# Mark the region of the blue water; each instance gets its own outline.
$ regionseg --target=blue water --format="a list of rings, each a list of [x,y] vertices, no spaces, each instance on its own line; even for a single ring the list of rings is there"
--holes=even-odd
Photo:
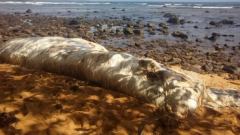
[[[2,5],[36,5],[40,6],[55,5],[61,5],[61,7],[67,6],[70,7],[76,7],[90,5],[95,5],[101,6],[105,5],[116,6],[121,6],[123,5],[128,7],[129,6],[146,6],[171,7],[175,7],[194,8],[233,8],[240,7],[240,2],[141,2],[133,1],[135,2],[127,1],[116,1],[112,2],[106,1],[94,1],[74,0],[35,0],[35,2],[30,2],[32,1],[27,2],[23,2],[11,0],[12,1],[6,1],[2,0],[0,3]]]

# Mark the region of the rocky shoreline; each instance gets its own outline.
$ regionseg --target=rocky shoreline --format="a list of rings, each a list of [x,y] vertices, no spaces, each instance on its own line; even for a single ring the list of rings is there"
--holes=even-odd
[[[64,18],[49,16],[42,16],[29,13],[25,14],[15,13],[14,15],[6,14],[0,14],[0,44],[1,44],[13,38],[30,37],[36,37],[57,36],[69,38],[81,38],[104,45],[109,51],[125,52],[130,53],[136,56],[152,58],[161,63],[167,66],[177,65],[186,70],[188,70],[203,74],[208,73],[217,73],[220,77],[224,73],[228,73],[228,76],[224,75],[225,79],[229,79],[240,80],[240,62],[238,58],[240,58],[240,52],[239,54],[240,46],[238,45],[234,46],[230,46],[226,44],[222,45],[217,44],[210,47],[210,50],[204,51],[198,43],[204,40],[216,40],[219,36],[225,36],[217,33],[212,33],[212,36],[205,39],[196,38],[196,42],[187,40],[189,35],[190,34],[179,31],[175,31],[171,34],[168,30],[168,24],[173,23],[177,25],[184,23],[188,21],[180,19],[173,14],[165,13],[163,17],[168,17],[169,21],[156,24],[150,22],[146,24],[140,21],[132,22],[125,17],[119,20],[113,18],[107,19],[71,18]],[[151,36],[156,36],[156,34],[171,35],[178,38],[175,44],[160,38],[151,38]],[[212,25],[219,25],[230,24],[234,22],[223,20],[219,22],[211,22]],[[231,35],[224,35],[229,36]]]

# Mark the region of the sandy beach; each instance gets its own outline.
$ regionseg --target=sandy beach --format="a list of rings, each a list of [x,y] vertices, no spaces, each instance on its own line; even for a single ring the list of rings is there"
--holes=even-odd
[[[16,66],[5,64],[0,64],[0,85],[1,95],[0,114],[1,126],[0,134],[24,134],[28,135],[37,134],[49,134],[53,135],[58,134],[66,135],[85,134],[120,134],[125,135],[134,134],[138,134],[140,128],[145,124],[143,132],[145,135],[160,134],[172,134],[193,135],[197,134],[208,135],[226,134],[228,135],[240,133],[240,112],[239,108],[229,107],[216,110],[210,109],[205,107],[201,107],[197,110],[196,114],[186,119],[182,120],[164,113],[153,105],[140,102],[132,97],[126,95],[101,88],[93,84],[67,77],[40,71],[28,71]],[[240,81],[227,81],[215,74],[203,75],[191,72],[189,73],[196,76],[204,81],[207,87],[225,88],[230,87],[240,89]],[[153,120],[160,117],[160,119],[156,121]],[[173,69],[179,69],[177,66]]]
[[[234,135],[240,134],[240,111],[239,107],[226,107],[215,110],[202,106],[197,110],[196,114],[185,119],[181,119],[166,113],[160,109],[151,104],[141,102],[134,98],[127,95],[102,88],[95,84],[69,77],[50,73],[42,71],[36,71],[22,68],[16,65],[11,65],[4,63],[0,63],[0,134],[7,135],[75,135],[79,134],[88,135],[110,135],[114,134],[119,135],[137,135],[141,132],[145,135]],[[155,19],[149,18],[138,23],[136,18],[129,21],[128,16],[115,19],[114,14],[109,14],[105,19],[93,18],[88,16],[95,15],[103,16],[103,10],[94,11],[90,10],[89,15],[83,14],[87,18],[81,17],[70,18],[40,15],[33,13],[26,13],[24,11],[7,14],[0,14],[0,45],[12,38],[57,36],[69,38],[82,38],[93,42],[100,43],[110,51],[126,52],[139,57],[149,57],[173,69],[190,75],[203,81],[207,88],[213,87],[218,89],[233,88],[240,90],[240,48],[237,30],[227,33],[223,33],[231,29],[237,29],[236,21],[239,24],[239,20],[236,16],[234,25],[224,25],[222,31],[216,26],[212,26],[213,31],[222,32],[220,35],[210,33],[207,38],[192,36],[198,32],[187,32],[188,27],[197,25],[203,29],[199,30],[207,33],[208,29],[204,30],[209,24],[211,20],[207,20],[207,26],[203,25],[203,22],[197,23],[191,23],[173,25],[167,22],[168,18],[161,19],[157,24]],[[147,10],[147,14],[152,13],[162,17],[166,14],[156,8],[152,11]],[[182,26],[183,35],[174,33],[173,30]],[[224,17],[227,16],[225,10],[210,10],[210,14],[213,13],[224,12]],[[230,13],[240,9],[229,10],[225,9]],[[199,14],[206,10],[200,10],[195,13]],[[122,12],[123,9],[117,8],[118,12]],[[74,13],[73,9],[66,14]],[[166,11],[171,12],[171,9],[166,8]],[[211,40],[216,38],[217,42]],[[131,12],[126,12],[127,16]],[[173,41],[171,37],[176,37]],[[199,38],[199,42],[194,40]],[[226,19],[221,17],[219,20]],[[125,11],[129,11],[127,7]],[[174,15],[175,13],[166,15]],[[160,22],[166,23],[165,25]]]

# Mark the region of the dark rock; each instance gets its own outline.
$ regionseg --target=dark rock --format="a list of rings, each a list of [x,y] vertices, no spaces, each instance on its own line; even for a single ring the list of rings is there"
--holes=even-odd
[[[156,35],[156,33],[154,31],[150,31],[149,34],[152,35]]]
[[[230,65],[225,65],[223,68],[223,70],[227,72],[227,73],[234,74],[239,74],[240,72],[240,68],[238,66]]]
[[[215,67],[213,69],[214,72],[221,72],[222,71],[221,68]]]
[[[198,65],[202,64],[200,61],[192,56],[187,56],[188,58],[186,59],[191,59],[190,62],[190,64],[195,65],[196,64],[200,64]]]
[[[224,40],[227,41],[231,41],[233,40],[227,39]]]
[[[204,65],[203,64],[202,69],[205,70],[207,72],[214,70],[213,69],[213,67],[211,63],[208,63]]]
[[[107,40],[108,38],[108,36],[107,35],[103,35],[99,37],[102,39]]]
[[[153,23],[148,23],[148,25],[147,26],[154,29],[156,28],[156,25]]]
[[[164,17],[172,18],[173,17],[178,17],[174,14],[170,13],[166,13],[165,12]]]
[[[213,21],[212,21],[209,23],[210,25],[221,26],[221,22]]]
[[[130,21],[127,25],[127,27],[133,27],[134,24],[131,22]]]
[[[222,34],[221,36],[227,37],[227,34]]]
[[[189,70],[197,73],[202,73],[201,66],[197,65],[191,65],[189,68]]]
[[[220,23],[224,24],[228,24],[233,25],[235,23],[231,20],[223,19],[225,20],[221,20]]]
[[[114,35],[115,32],[113,28],[112,30],[111,28],[110,33],[113,33]]]
[[[30,9],[28,9],[27,8],[26,13],[32,13],[32,10]]]
[[[170,17],[168,21],[166,22],[176,24],[180,24],[180,21],[178,17]]]
[[[161,27],[167,26],[167,24],[162,22],[158,25]]]
[[[198,26],[194,26],[194,28],[198,28]]]
[[[134,34],[133,29],[129,27],[128,28],[124,28],[123,31],[124,34],[126,35],[130,35]]]
[[[179,31],[174,31],[172,34],[172,36],[177,37],[184,38],[182,39],[187,39],[189,37],[187,35]]]
[[[116,33],[121,33],[121,31],[118,27],[116,30]]]
[[[11,32],[16,33],[20,31],[20,29],[18,28],[14,28],[10,30]]]
[[[218,36],[219,38],[220,34],[221,33],[214,33],[216,32],[212,33],[212,36]]]
[[[110,33],[110,29],[108,28],[107,28],[103,30],[103,32],[108,33]]]
[[[194,41],[198,42],[202,42],[202,39],[198,38]]]
[[[32,34],[32,30],[26,29],[24,30],[22,30],[22,32],[28,34]]]
[[[224,47],[229,48],[229,45],[228,44],[224,44]]]
[[[152,57],[153,55],[153,53],[151,52],[147,52],[143,55],[146,57]]]
[[[209,11],[205,11],[205,13],[211,13]]]
[[[217,37],[221,36],[220,35],[219,33],[212,33],[212,36],[209,38],[208,39],[212,41],[216,41]]]
[[[183,61],[179,58],[172,58],[171,60],[170,58],[169,64],[179,64]]]
[[[168,29],[163,29],[161,30],[164,34],[168,34],[169,33]]]
[[[18,12],[14,12],[15,15],[20,15],[22,13]]]
[[[134,33],[137,35],[143,35],[144,33],[144,31],[142,30],[134,30]]]
[[[205,29],[211,29],[211,27],[205,27]]]
[[[217,45],[216,47],[215,45],[215,50],[220,51],[220,50],[224,50],[224,48],[219,45]]]
[[[213,55],[219,53],[218,51],[214,50],[211,51],[206,53],[207,56]]]
[[[236,51],[236,49],[237,51],[240,47],[236,46],[232,46],[232,50]]]
[[[134,28],[144,28],[144,24],[142,22],[138,22],[138,23],[134,25]]]
[[[69,23],[69,25],[78,25],[79,24],[77,20],[73,19],[75,20],[71,20]]]
[[[100,13],[97,11],[93,11],[93,13]]]
[[[216,41],[217,37],[213,36],[209,37],[211,38],[207,38],[212,41]]]
[[[139,41],[136,41],[135,44],[135,46],[139,47],[140,46],[143,44]]]
[[[127,17],[126,16],[122,16],[123,21],[124,20],[127,20]]]
[[[228,57],[228,62],[234,62],[235,60],[235,58],[231,58],[233,57],[229,58]]]
[[[180,22],[180,24],[185,24],[186,23],[186,19],[181,19]]]

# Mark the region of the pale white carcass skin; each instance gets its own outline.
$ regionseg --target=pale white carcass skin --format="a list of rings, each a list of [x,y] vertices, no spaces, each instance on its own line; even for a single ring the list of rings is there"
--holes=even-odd
[[[20,65],[30,69],[34,69],[71,76],[77,78],[95,82],[106,88],[124,93],[137,98],[138,99],[145,102],[152,103],[159,107],[163,107],[181,117],[184,117],[195,112],[195,111],[201,104],[202,99],[207,97],[206,94],[206,90],[204,84],[200,81],[189,76],[169,69],[158,63],[152,59],[135,57],[129,54],[125,53],[110,52],[101,45],[78,38],[68,39],[70,38],[52,37],[37,37],[33,38],[26,38],[14,39],[5,43],[4,45],[0,46],[0,61],[7,63]]]

